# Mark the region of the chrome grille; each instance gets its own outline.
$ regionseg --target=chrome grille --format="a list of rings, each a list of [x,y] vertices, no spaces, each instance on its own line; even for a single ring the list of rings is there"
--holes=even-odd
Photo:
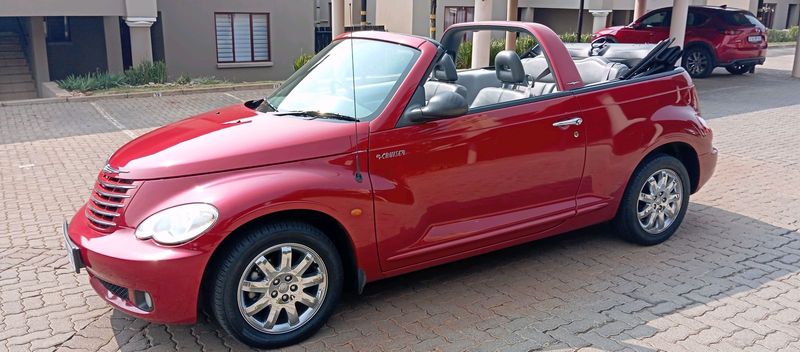
[[[97,229],[103,231],[109,231],[116,227],[119,218],[122,214],[123,210],[136,187],[135,181],[113,177],[102,172],[94,187],[85,211],[87,218],[92,226]]]

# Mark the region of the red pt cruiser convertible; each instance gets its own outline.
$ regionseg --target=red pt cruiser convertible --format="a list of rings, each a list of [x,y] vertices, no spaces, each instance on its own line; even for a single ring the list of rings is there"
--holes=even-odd
[[[677,230],[687,210],[689,197],[711,178],[717,158],[710,130],[700,115],[695,87],[686,71],[674,66],[681,52],[667,41],[651,46],[620,44],[563,44],[554,32],[538,23],[482,22],[453,25],[439,42],[421,37],[379,32],[361,32],[341,35],[268,97],[198,115],[155,130],[126,144],[112,155],[100,173],[88,201],[65,227],[65,243],[76,272],[85,267],[94,289],[115,308],[136,317],[160,323],[193,323],[202,307],[230,334],[253,347],[276,347],[299,342],[317,331],[331,315],[345,288],[360,292],[366,283],[612,220],[622,238],[647,246],[665,241]],[[496,54],[491,67],[457,71],[453,60],[466,31],[509,31],[532,36],[537,44],[521,53],[506,50]]]

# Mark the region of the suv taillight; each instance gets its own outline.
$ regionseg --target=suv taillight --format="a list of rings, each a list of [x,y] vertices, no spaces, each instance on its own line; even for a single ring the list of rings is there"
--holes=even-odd
[[[737,35],[742,33],[743,32],[742,30],[726,29],[719,29],[719,31],[721,34],[728,35]]]

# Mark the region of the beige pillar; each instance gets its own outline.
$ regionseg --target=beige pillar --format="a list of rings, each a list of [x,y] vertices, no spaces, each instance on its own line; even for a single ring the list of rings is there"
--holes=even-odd
[[[593,22],[592,33],[595,33],[602,29],[606,27],[608,15],[613,11],[609,10],[589,10],[593,17]]]
[[[518,9],[518,0],[507,0],[507,15],[506,17],[507,21],[517,21]],[[517,37],[516,32],[506,31],[506,50],[516,50],[516,41]]]
[[[123,71],[122,45],[120,35],[119,18],[116,16],[103,16],[106,53],[107,59],[108,71],[112,73],[118,73]]]
[[[796,78],[800,78],[800,36],[798,36],[795,51],[794,62],[793,67],[792,76]]]
[[[490,54],[489,49],[491,38],[491,31],[481,31],[473,33],[472,64],[472,68],[479,68],[489,66],[490,59],[489,56]],[[488,21],[492,19],[492,6],[493,0],[475,0],[474,13],[474,19],[476,22],[481,21]]]
[[[670,37],[676,39],[672,46],[678,46],[683,47],[684,43],[688,12],[689,0],[674,0],[670,28]]]
[[[141,17],[127,17],[125,21],[130,30],[131,51],[132,63],[133,66],[137,66],[143,62],[152,62],[153,58],[150,28],[157,18]]]
[[[646,12],[646,10],[647,0],[635,0],[635,5],[634,10],[633,21],[634,21],[642,17]]]
[[[30,52],[32,56],[30,59],[32,74],[36,82],[36,86],[39,96],[42,96],[42,83],[50,81],[45,28],[44,18],[38,16],[34,17],[30,17]]]
[[[335,38],[340,34],[344,32],[345,8],[344,4],[345,0],[332,0],[331,7],[331,21],[332,37]]]

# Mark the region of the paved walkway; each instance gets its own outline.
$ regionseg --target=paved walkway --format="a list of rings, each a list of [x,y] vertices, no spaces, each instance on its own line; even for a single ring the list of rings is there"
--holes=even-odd
[[[800,349],[800,159],[800,124],[800,80],[789,79],[790,50],[777,50],[755,76],[733,77],[722,73],[699,82],[702,109],[714,130],[721,153],[717,173],[705,189],[693,197],[683,228],[668,242],[656,247],[639,247],[618,240],[607,225],[596,227],[372,284],[361,297],[348,296],[330,322],[314,338],[289,350],[501,350],[505,351],[554,350],[734,350],[793,351]],[[95,176],[107,156],[130,138],[182,117],[265,94],[253,91],[154,98],[144,98],[0,108],[0,341],[0,351],[61,350],[247,350],[205,319],[195,326],[165,326],[132,319],[109,308],[89,287],[86,276],[70,273],[61,245],[60,226],[86,199]]]

